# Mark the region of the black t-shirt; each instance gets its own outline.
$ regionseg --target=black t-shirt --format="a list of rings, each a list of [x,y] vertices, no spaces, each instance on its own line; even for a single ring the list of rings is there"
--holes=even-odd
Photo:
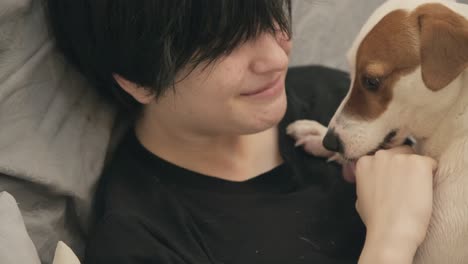
[[[299,148],[295,148],[293,140],[285,134],[285,127],[295,120],[307,118],[327,123],[346,91],[349,82],[345,73],[319,67],[304,67],[290,70],[287,80],[288,108],[286,115],[279,126],[280,133],[279,142],[281,154],[285,162],[272,170],[245,182],[232,182],[199,174],[174,165],[152,154],[139,143],[133,132],[129,132],[124,138],[105,172],[97,196],[97,206],[100,217],[88,245],[85,263],[159,263],[221,264],[274,263],[283,264],[306,263],[356,263],[364,240],[364,228],[354,208],[355,199],[354,186],[345,183],[341,178],[339,166],[308,155]]]

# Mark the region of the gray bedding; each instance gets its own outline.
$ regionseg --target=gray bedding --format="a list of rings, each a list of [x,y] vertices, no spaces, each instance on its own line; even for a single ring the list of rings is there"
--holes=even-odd
[[[64,240],[80,257],[83,252],[83,238],[86,233],[90,210],[91,195],[103,166],[114,121],[114,110],[100,100],[85,81],[58,56],[53,43],[47,32],[39,0],[0,0],[0,191],[6,191],[12,195],[0,194],[0,263],[37,263],[38,255],[43,263],[51,263],[57,241]],[[362,24],[370,13],[383,0],[293,0],[294,44],[291,66],[310,64],[321,64],[346,70],[345,53]]]
[[[26,229],[37,250],[43,263],[50,263],[58,241],[63,240],[81,255],[83,251],[83,236],[86,232],[90,210],[91,195],[99,174],[102,169],[113,122],[113,110],[107,105],[100,101],[86,82],[57,55],[53,42],[48,35],[44,21],[40,0],[0,0],[0,7],[0,191],[6,191],[15,197],[21,211]],[[27,248],[20,249],[11,244],[0,244],[0,262],[17,254],[23,254]],[[10,226],[4,218],[0,218],[0,226],[9,230],[18,229],[22,221]],[[0,233],[0,242],[5,234]]]

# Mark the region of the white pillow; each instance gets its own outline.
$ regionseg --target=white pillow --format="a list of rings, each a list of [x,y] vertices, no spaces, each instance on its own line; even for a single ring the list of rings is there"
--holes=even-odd
[[[28,235],[24,225],[22,217],[15,200],[11,195],[5,192],[1,192],[0,195],[0,262],[3,264],[17,264],[21,263],[28,264],[40,264],[39,258],[34,245]]]
[[[53,264],[80,264],[80,262],[76,256],[73,252],[66,244],[61,241],[60,241],[57,246],[54,259]]]

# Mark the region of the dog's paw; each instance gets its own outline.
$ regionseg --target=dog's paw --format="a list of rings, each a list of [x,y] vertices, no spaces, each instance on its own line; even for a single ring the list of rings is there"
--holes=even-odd
[[[322,142],[325,135],[327,131],[327,128],[321,124],[315,121],[311,120],[300,120],[294,122],[287,127],[287,134],[294,138],[296,141],[295,146],[303,146],[304,150],[309,153],[315,156],[322,157],[332,157],[335,153],[327,150],[323,147]]]
[[[289,125],[288,126],[286,130],[287,134],[291,136],[297,140],[306,136],[310,135],[323,136],[326,134],[327,128],[321,124],[316,121],[312,120],[299,120],[294,122]]]

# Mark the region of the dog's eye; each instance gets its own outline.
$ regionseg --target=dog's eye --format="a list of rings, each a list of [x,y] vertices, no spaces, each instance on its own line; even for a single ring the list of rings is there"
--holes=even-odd
[[[381,84],[380,79],[378,78],[366,76],[364,77],[363,78],[363,84],[365,87],[366,88],[371,91],[377,91],[379,88]]]

